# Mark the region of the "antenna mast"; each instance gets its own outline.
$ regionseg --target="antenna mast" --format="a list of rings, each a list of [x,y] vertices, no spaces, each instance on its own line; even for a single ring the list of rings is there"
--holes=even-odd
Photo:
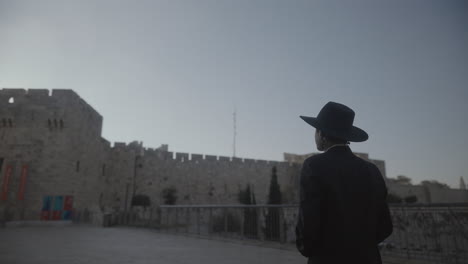
[[[233,116],[233,157],[236,157],[236,139],[237,133],[236,128],[237,130],[236,125],[236,109],[234,109]]]

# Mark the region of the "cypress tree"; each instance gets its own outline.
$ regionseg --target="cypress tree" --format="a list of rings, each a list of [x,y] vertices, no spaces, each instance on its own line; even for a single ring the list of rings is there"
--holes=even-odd
[[[280,240],[280,225],[279,221],[280,217],[280,213],[279,208],[268,208],[268,212],[265,220],[266,224],[265,233],[265,238],[269,240]],[[273,166],[268,197],[268,204],[282,204],[282,197],[280,187],[278,182],[276,166]]]
[[[257,213],[256,208],[244,208],[243,210],[244,224],[244,234],[246,237],[253,238],[257,237]],[[251,191],[251,188],[249,183],[244,190],[240,190],[239,193],[239,202],[242,204],[250,205],[256,203],[255,199],[255,195],[253,191]]]
[[[275,165],[272,169],[272,173],[270,183],[268,200],[268,204],[281,204],[282,200],[282,197],[279,184],[278,181],[277,174],[277,170]]]

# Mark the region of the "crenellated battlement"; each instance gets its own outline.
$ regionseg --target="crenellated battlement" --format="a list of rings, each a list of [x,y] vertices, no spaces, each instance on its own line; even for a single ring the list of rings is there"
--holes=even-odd
[[[235,157],[222,156],[210,155],[197,154],[183,153],[177,152],[173,154],[172,152],[167,152],[167,157],[171,157],[172,160],[180,162],[216,162],[225,163],[227,162],[235,164],[258,164],[256,165],[282,166],[286,165],[288,166],[292,166],[292,163],[281,161],[254,159]],[[145,151],[146,156],[147,151]]]
[[[171,160],[176,162],[185,163],[198,163],[203,162],[226,163],[251,165],[286,166],[291,166],[294,164],[286,161],[279,161],[234,157],[211,155],[207,155],[195,153],[176,152],[166,151],[165,149],[157,148],[145,148],[141,145],[137,146],[135,142],[130,143],[120,142],[114,142],[113,146],[112,148],[117,151],[133,151],[137,152],[139,146],[142,151],[140,155],[144,157],[148,157],[155,158],[163,160]],[[166,148],[167,148],[167,145],[162,145]]]
[[[12,127],[30,127],[35,128],[40,127],[49,129],[49,131],[79,131],[83,129],[87,131],[86,136],[91,136],[97,138],[101,136],[103,117],[92,107],[76,93],[70,89],[28,89],[28,90],[20,88],[16,89],[4,88],[0,90],[0,109],[3,116],[0,117],[10,121]],[[73,127],[73,130],[66,129]]]
[[[102,121],[102,116],[91,106],[77,94],[77,93],[70,89],[54,89],[50,90],[46,89],[34,89],[12,88],[4,88],[0,90],[0,107],[14,106],[16,105],[32,107],[38,106],[47,107],[59,107],[61,108],[73,106],[80,108],[84,112],[88,112],[91,116],[95,116],[98,121]]]
[[[17,100],[22,101],[26,101],[29,103],[35,103],[33,102],[39,99],[41,103],[40,99],[54,99],[70,101],[77,101],[82,100],[77,93],[70,89],[51,89],[53,90],[45,89],[34,89],[12,88],[4,88],[0,90],[0,103],[7,103],[11,98],[15,99],[15,103]]]
[[[140,156],[147,157],[155,158],[163,160],[169,160],[182,163],[198,163],[202,162],[225,163],[240,164],[249,165],[282,166],[291,166],[294,164],[287,161],[278,161],[270,160],[254,159],[235,157],[211,155],[207,155],[195,153],[175,152],[167,151],[167,145],[163,145],[158,148],[144,148],[141,142],[139,143],[135,141],[131,143],[119,142],[114,142],[113,146],[112,148],[117,151],[132,151],[137,152],[141,150]]]

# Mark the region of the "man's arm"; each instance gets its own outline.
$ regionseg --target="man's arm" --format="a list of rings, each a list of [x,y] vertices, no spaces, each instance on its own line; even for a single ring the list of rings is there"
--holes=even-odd
[[[319,181],[309,159],[304,162],[301,173],[300,180],[300,200],[298,218],[298,222],[296,228],[296,245],[301,254],[307,257],[311,257],[317,254],[320,236],[320,211],[321,197]]]
[[[390,236],[393,231],[393,226],[390,212],[387,201],[386,202],[387,194],[387,190],[385,186],[385,194],[383,202],[378,209],[380,210],[379,213],[377,220],[378,220],[377,225],[377,243],[379,243],[386,239],[386,238]]]
[[[384,178],[377,167],[373,165],[373,171],[378,180],[378,182],[381,188],[377,188],[384,191],[379,202],[377,206],[377,237],[376,236],[377,243],[379,243],[386,239],[389,235],[390,236],[393,230],[393,226],[390,212],[387,201],[387,189]]]

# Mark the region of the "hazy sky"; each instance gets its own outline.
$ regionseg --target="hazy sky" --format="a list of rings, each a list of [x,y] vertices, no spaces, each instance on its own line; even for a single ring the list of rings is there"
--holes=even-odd
[[[457,187],[461,175],[468,181],[468,88],[468,2],[464,1],[262,1],[258,0],[168,1],[38,1],[0,0],[0,88],[69,88],[75,91],[104,117],[103,137],[112,142],[140,140],[149,148],[169,143],[170,151],[233,156],[233,109],[237,108],[237,156],[247,158],[281,160],[283,152],[302,153],[315,152],[314,129],[300,119],[299,115],[315,116],[328,100],[343,103],[356,110],[355,125],[367,131],[370,136],[368,142],[351,144],[353,151],[369,153],[370,158],[386,160],[387,176],[407,175],[417,183],[425,179],[435,179]]]

